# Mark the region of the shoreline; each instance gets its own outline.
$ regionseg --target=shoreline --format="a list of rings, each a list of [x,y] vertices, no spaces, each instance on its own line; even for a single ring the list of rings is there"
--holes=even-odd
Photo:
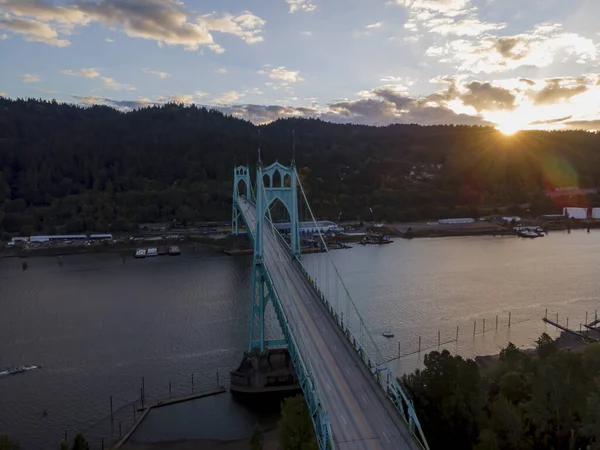
[[[111,253],[123,253],[122,257],[133,258],[136,249],[146,247],[150,247],[154,246],[152,242],[148,241],[138,241],[135,245],[127,243],[125,244],[110,244],[106,245],[100,244],[88,246],[81,245],[71,246],[60,246],[26,250],[23,249],[11,250],[4,249],[0,251],[0,259],[9,258],[16,258],[25,259],[35,257],[41,257],[64,256],[80,254],[89,254],[96,253],[100,254]],[[210,240],[206,239],[201,240],[197,240],[193,239],[186,239],[173,244],[182,248],[197,247],[221,249],[225,248],[225,243],[223,239],[218,240],[214,239]]]

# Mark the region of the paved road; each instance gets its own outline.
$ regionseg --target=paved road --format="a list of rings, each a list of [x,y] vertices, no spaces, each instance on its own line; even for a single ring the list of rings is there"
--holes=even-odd
[[[289,251],[270,230],[264,230],[263,257],[291,328],[300,348],[304,360],[310,364],[324,405],[329,415],[336,448],[344,450],[365,449],[418,449],[404,422],[383,395],[382,391],[371,378],[369,372],[360,361],[335,323],[331,318],[295,263],[290,260]],[[255,231],[256,210],[254,204],[240,198],[240,205],[251,231]]]

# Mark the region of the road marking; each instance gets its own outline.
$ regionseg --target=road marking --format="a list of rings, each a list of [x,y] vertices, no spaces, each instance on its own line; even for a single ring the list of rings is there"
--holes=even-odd
[[[386,432],[382,432],[388,443],[390,443],[390,441],[386,434],[384,433]]]
[[[351,374],[348,368],[346,366],[346,372],[349,374],[347,375],[351,375]]]
[[[361,395],[363,400],[365,403],[366,404],[368,404],[368,402],[364,396],[365,395]]]
[[[343,415],[341,415],[342,421],[343,419],[344,424],[348,424],[347,423]]]

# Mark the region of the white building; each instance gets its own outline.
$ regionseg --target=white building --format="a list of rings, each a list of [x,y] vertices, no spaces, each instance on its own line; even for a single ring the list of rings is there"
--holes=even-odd
[[[563,214],[568,217],[574,219],[587,219],[588,217],[588,209],[586,208],[574,207],[567,207],[563,208]]]
[[[314,234],[319,232],[323,233],[334,232],[343,232],[344,230],[335,223],[331,221],[317,221],[315,222],[300,222],[300,234]],[[288,233],[291,231],[291,226],[290,222],[282,222],[278,223],[275,223],[275,228],[281,232]]]

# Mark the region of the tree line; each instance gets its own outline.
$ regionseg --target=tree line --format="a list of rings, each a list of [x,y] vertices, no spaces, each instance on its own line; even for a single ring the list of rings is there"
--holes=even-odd
[[[522,450],[579,449],[600,450],[600,344],[589,344],[583,352],[559,351],[555,343],[546,333],[536,341],[536,349],[533,354],[521,352],[511,343],[499,353],[499,361],[486,369],[481,369],[473,360],[451,355],[447,350],[432,352],[425,356],[424,368],[401,378],[413,399],[416,411],[432,450],[451,448],[482,450]]]
[[[398,221],[487,214],[502,210],[532,214],[558,212],[563,200],[573,206],[600,206],[597,195],[552,201],[542,191],[565,186],[592,187],[600,186],[600,134],[581,131],[524,131],[508,138],[490,127],[395,125],[380,127],[336,124],[314,119],[284,119],[260,127],[208,108],[171,104],[149,107],[126,113],[104,106],[85,107],[42,100],[0,98],[0,233],[13,234],[127,231],[144,222],[226,220],[230,218],[233,164],[256,165],[259,146],[264,163],[276,160],[288,164],[294,156],[300,177],[315,214],[324,219]]]

